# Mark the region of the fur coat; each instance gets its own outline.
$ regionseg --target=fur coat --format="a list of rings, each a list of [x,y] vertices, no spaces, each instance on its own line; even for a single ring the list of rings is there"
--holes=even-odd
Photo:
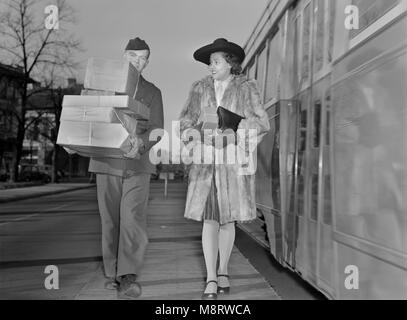
[[[189,175],[189,181],[185,211],[185,217],[198,221],[202,220],[206,202],[210,191],[214,175],[216,185],[221,224],[236,221],[244,222],[256,219],[255,182],[255,174],[257,155],[256,146],[270,129],[268,117],[261,102],[260,94],[255,80],[247,80],[244,75],[234,76],[226,88],[222,99],[221,106],[244,117],[239,124],[237,144],[229,144],[225,149],[216,149],[201,142],[196,142],[206,155],[211,154],[211,163],[202,160],[201,164],[195,162],[191,164]],[[190,129],[199,128],[202,123],[203,108],[210,107],[216,110],[217,106],[213,79],[210,75],[192,84],[186,104],[180,114],[180,128],[181,136],[185,137]],[[235,155],[235,161],[230,162],[226,161],[230,151]],[[242,158],[246,161],[237,161]]]

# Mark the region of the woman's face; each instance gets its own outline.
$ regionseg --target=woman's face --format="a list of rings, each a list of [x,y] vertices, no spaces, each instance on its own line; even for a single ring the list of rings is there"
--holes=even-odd
[[[231,72],[231,68],[230,64],[226,61],[222,52],[216,52],[211,54],[210,59],[209,71],[210,71],[212,77],[216,80],[222,81],[227,79],[230,76]]]

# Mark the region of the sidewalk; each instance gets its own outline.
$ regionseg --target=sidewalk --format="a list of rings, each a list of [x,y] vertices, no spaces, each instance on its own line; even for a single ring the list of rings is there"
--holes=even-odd
[[[199,300],[204,289],[206,272],[202,251],[201,237],[202,223],[188,220],[183,217],[185,203],[186,183],[170,183],[168,187],[168,197],[164,198],[164,183],[152,183],[151,187],[148,217],[149,246],[146,254],[145,265],[139,279],[143,289],[143,293],[139,300]],[[254,300],[258,299],[267,300],[277,300],[281,299],[270,285],[264,278],[251,264],[235,246],[232,252],[229,269],[231,277],[231,294],[224,296],[219,296],[219,300],[239,300],[243,299]],[[104,289],[104,279],[101,261],[93,274],[74,299],[83,300],[117,300],[116,292]]]
[[[94,187],[96,184],[82,183],[52,183],[44,185],[19,188],[9,189],[0,190],[0,203],[4,203],[14,201],[29,199],[43,196],[47,195],[51,195],[76,190]]]
[[[19,196],[38,196],[47,192],[64,192],[73,188],[90,188],[84,191],[69,193],[61,197],[48,197],[49,205],[43,207],[37,204],[30,208],[30,204],[22,204],[15,212],[10,209],[15,204],[5,205],[5,212],[0,241],[4,246],[0,250],[4,259],[0,264],[0,299],[42,299],[117,300],[117,292],[104,289],[105,280],[102,268],[100,219],[96,199],[96,189],[90,184],[57,184],[27,189],[23,195],[19,189],[10,190],[21,194],[14,194],[14,200]],[[168,196],[164,197],[164,181],[151,182],[148,213],[148,229],[149,241],[144,268],[138,277],[143,289],[143,293],[139,300],[199,300],[204,289],[206,272],[201,240],[202,223],[184,219],[184,212],[187,183],[181,182],[169,182],[168,187]],[[232,252],[229,268],[231,287],[230,295],[220,295],[218,300],[277,300],[281,299],[269,282],[235,246]],[[56,265],[59,269],[59,290],[45,290],[44,285],[44,268],[49,265]],[[5,195],[1,193],[4,201]],[[255,227],[252,232],[257,232]]]

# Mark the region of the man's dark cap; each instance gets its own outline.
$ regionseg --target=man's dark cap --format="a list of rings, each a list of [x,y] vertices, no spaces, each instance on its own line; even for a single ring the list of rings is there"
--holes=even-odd
[[[126,50],[149,50],[150,52],[150,48],[146,42],[138,37],[137,37],[133,39],[130,39],[125,49]]]

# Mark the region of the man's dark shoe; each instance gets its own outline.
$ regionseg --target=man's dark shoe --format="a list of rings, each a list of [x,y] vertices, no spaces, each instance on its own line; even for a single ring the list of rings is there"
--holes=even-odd
[[[141,295],[142,291],[141,285],[136,281],[137,276],[134,274],[129,274],[120,277],[120,284],[118,290],[118,298],[123,299],[136,299]]]

